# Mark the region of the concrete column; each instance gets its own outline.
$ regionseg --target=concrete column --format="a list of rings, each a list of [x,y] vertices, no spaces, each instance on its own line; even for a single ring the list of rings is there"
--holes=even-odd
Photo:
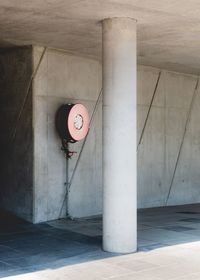
[[[113,18],[103,20],[103,182],[104,186],[103,207],[103,248],[105,251],[119,253],[128,253],[136,251],[137,247],[137,195],[136,191],[137,187],[137,156],[136,133],[137,129],[136,124],[136,21],[129,18]]]

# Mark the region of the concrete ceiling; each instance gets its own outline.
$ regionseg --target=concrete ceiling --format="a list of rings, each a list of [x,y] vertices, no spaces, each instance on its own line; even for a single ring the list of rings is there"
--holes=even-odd
[[[96,59],[101,59],[101,26],[100,21],[105,18],[112,17],[131,17],[138,20],[137,28],[138,32],[138,62],[142,64],[154,66],[177,71],[196,74],[200,73],[200,0],[168,0],[164,1],[160,0],[31,0],[0,0],[0,47],[9,47],[15,45],[39,44],[55,48],[64,49],[79,55],[92,57]]]

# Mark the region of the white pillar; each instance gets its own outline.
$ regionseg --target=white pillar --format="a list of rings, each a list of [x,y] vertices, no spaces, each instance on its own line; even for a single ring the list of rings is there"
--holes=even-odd
[[[103,182],[104,186],[103,207],[103,248],[105,251],[119,253],[129,253],[137,250],[137,156],[136,133],[137,129],[136,120],[136,27],[136,21],[130,18],[112,18],[103,20],[103,119]]]

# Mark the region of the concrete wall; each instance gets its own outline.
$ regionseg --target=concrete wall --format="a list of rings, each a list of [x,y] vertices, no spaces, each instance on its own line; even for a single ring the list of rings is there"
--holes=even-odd
[[[138,207],[141,208],[165,205],[180,147],[184,132],[187,117],[197,80],[197,77],[178,73],[169,72],[163,70],[149,117],[144,134],[143,140],[138,150]],[[200,202],[200,175],[199,171],[200,163],[200,136],[199,123],[200,119],[199,108],[200,104],[199,95],[200,93],[198,89],[197,97],[194,101],[194,105],[191,111],[191,115],[182,148],[173,183],[168,205],[174,205]],[[138,140],[141,133],[155,86],[159,71],[157,69],[141,66],[138,70]]]
[[[76,173],[69,194],[68,200],[63,202],[66,191],[66,160],[61,149],[61,143],[55,129],[55,112],[61,104],[69,102],[81,102],[86,106],[91,114],[101,87],[101,64],[96,61],[74,56],[63,52],[51,50],[46,51],[40,67],[34,79],[17,131],[15,142],[10,144],[10,136],[16,124],[16,120],[20,110],[31,75],[36,68],[44,48],[34,47],[33,51],[29,48],[16,49],[0,53],[0,84],[1,88],[0,103],[0,122],[1,134],[0,138],[1,156],[1,164],[0,173],[1,177],[0,206],[6,208],[31,221],[37,222],[64,217],[67,211],[71,217],[82,217],[101,214],[102,208],[102,103],[100,103]],[[198,77],[162,70],[160,79],[141,144],[138,149],[138,207],[141,208],[165,205],[185,127],[187,116]],[[200,92],[198,91],[191,113],[176,172],[168,205],[200,202],[200,131],[199,127],[200,117]],[[139,140],[159,73],[159,69],[142,66],[138,66],[138,140]],[[71,177],[78,155],[77,153],[69,162],[68,168],[69,178]],[[71,145],[70,149],[79,152],[82,142]],[[62,203],[64,206],[61,212]],[[32,125],[34,130],[32,134]]]
[[[64,206],[61,214],[60,211],[66,191],[66,161],[63,153],[61,150],[61,143],[55,129],[55,114],[58,107],[64,103],[73,102],[75,103],[80,102],[86,106],[91,114],[101,87],[101,68],[99,62],[69,55],[58,51],[48,50],[45,55],[40,68],[34,81],[33,89],[34,95],[34,183],[34,221],[36,222],[58,218],[60,215],[65,217],[66,209]],[[68,211],[70,215],[75,217],[95,215],[100,213],[102,208],[101,156],[101,106],[100,106],[95,117],[94,124],[91,130],[76,173],[72,184],[68,202]],[[36,68],[37,64],[42,52],[42,48],[34,47],[34,67]],[[79,155],[77,153],[73,158],[69,160],[69,178],[70,178],[75,164]],[[82,142],[71,145],[71,150],[79,152],[82,143]],[[63,205],[66,206],[67,200]]]
[[[54,123],[55,112],[59,105],[66,102],[81,102],[86,105],[91,113],[101,86],[101,67],[98,62],[55,51],[47,51],[43,62],[34,84],[34,120],[35,134],[34,138],[35,154],[35,221],[57,218],[59,213],[66,187],[66,164],[63,154],[60,150],[60,141],[56,133]],[[161,206],[165,204],[185,126],[186,119],[197,80],[196,76],[186,75],[163,70],[160,79],[141,144],[138,150],[138,208]],[[68,205],[69,216],[80,217],[100,214],[102,209],[101,154],[102,150],[101,141],[102,122],[101,117],[101,103],[79,165],[69,194]],[[197,98],[192,112],[192,116],[186,136],[175,176],[168,205],[200,202],[200,175],[198,171],[200,151],[200,145],[198,125],[198,110],[199,98]],[[155,87],[158,76],[159,70],[152,67],[138,66],[138,140],[139,140]],[[70,179],[78,155],[69,160],[69,177]],[[34,47],[35,66],[43,49]],[[82,143],[71,145],[72,150],[79,151]],[[62,216],[66,210],[64,206]]]
[[[1,183],[0,188],[0,207],[16,213],[17,215],[30,221],[32,221],[32,213],[33,205],[32,201],[33,195],[33,183],[32,179],[33,169],[33,153],[32,120],[32,89],[30,88],[25,105],[22,110],[22,105],[24,102],[32,72],[32,47],[28,47],[24,48],[18,48],[3,50],[0,53],[0,135],[0,179]],[[17,121],[19,117],[21,111],[21,118]]]

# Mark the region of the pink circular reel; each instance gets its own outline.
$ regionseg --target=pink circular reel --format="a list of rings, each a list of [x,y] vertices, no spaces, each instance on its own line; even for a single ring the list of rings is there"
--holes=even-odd
[[[67,123],[68,129],[71,136],[75,141],[79,141],[83,139],[87,135],[89,128],[89,116],[86,108],[81,104],[75,104],[71,109],[68,116]]]

